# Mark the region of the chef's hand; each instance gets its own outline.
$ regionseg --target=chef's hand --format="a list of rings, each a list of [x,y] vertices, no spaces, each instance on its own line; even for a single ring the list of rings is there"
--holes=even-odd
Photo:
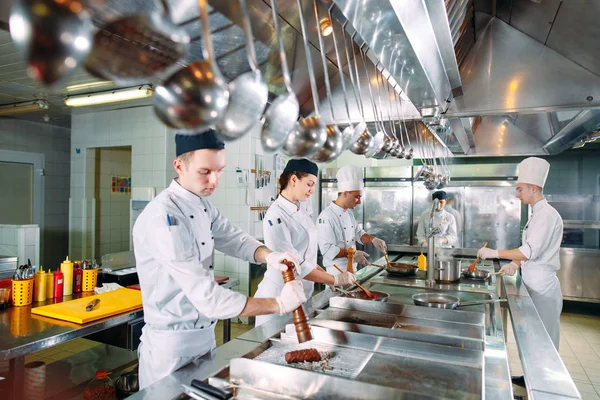
[[[492,259],[499,258],[498,251],[498,250],[491,249],[486,247],[483,247],[478,250],[477,256],[484,260],[487,259]]]
[[[294,263],[296,273],[300,276],[300,268],[301,270],[300,264],[293,255],[287,252],[272,252],[266,257],[267,267],[280,271],[284,272],[288,269],[287,265],[283,264],[282,261],[286,260]]]
[[[501,268],[499,272],[503,275],[512,276],[516,273],[519,268],[519,266],[513,262],[510,263],[505,265]]]
[[[380,239],[375,237],[375,238],[372,239],[372,244],[383,253],[387,253],[387,246],[384,240]]]
[[[354,260],[358,263],[364,265],[370,264],[368,263],[370,262],[366,259],[369,257],[369,254],[365,252],[357,249],[354,255]]]
[[[427,247],[428,245],[426,241],[424,241],[420,243],[419,246],[423,247]]]
[[[356,279],[355,275],[351,273],[346,271],[347,272],[344,272],[334,276],[334,285],[332,286],[337,286],[346,287],[352,285],[356,280]]]
[[[285,283],[280,296],[276,298],[276,300],[279,306],[279,314],[281,315],[289,313],[295,310],[307,300],[305,294],[303,290],[303,285],[301,280],[296,280]]]

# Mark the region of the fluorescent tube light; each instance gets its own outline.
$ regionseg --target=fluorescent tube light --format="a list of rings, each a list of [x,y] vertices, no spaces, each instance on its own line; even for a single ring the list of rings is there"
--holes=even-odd
[[[49,106],[48,102],[44,100],[36,100],[32,101],[4,105],[0,105],[0,116],[18,114],[23,113],[36,112],[40,111],[47,110]]]
[[[89,90],[101,87],[110,86],[114,86],[114,82],[110,81],[94,81],[90,82],[71,85],[66,87],[66,90],[69,92],[84,90]]]
[[[152,96],[153,92],[151,85],[146,84],[144,85],[132,88],[119,89],[111,91],[69,96],[65,100],[65,105],[72,107],[76,107],[96,105],[117,102],[140,99]]]

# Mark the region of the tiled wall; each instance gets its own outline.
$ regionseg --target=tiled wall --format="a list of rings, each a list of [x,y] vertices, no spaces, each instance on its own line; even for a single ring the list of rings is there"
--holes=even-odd
[[[72,172],[71,177],[71,207],[70,222],[71,226],[70,255],[72,259],[89,258],[92,254],[92,224],[95,172],[92,160],[85,160],[89,158],[87,149],[121,146],[131,146],[131,169],[132,187],[155,187],[157,193],[164,189],[173,176],[172,161],[175,155],[173,136],[155,116],[152,107],[140,107],[128,109],[75,115],[72,116],[71,157]],[[96,259],[100,258],[102,254],[95,254]]]
[[[70,142],[69,129],[63,128],[42,123],[38,123],[13,119],[0,119],[0,149],[44,154],[45,161],[44,198],[44,221],[41,230],[41,262],[49,267],[59,266],[67,253],[68,233],[68,208],[70,164]]]
[[[18,265],[27,264],[29,258],[33,266],[39,266],[41,261],[40,256],[40,228],[36,225],[0,225],[0,254],[10,256],[16,256]],[[42,260],[42,265],[53,270],[57,266],[45,264]]]
[[[121,147],[114,147],[93,149],[95,161],[95,172],[96,226],[96,255],[102,255],[129,250],[129,243],[130,229],[129,225],[130,215],[130,205],[131,193],[112,192],[112,180],[113,176],[122,177],[130,177],[132,168],[132,154],[130,145]]]

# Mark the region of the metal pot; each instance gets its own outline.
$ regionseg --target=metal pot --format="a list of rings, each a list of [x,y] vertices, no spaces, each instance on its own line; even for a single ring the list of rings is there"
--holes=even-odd
[[[461,270],[462,260],[458,259],[450,259],[448,260],[437,260],[435,265],[434,272],[434,277],[436,281],[441,282],[454,282],[460,280],[461,274]]]
[[[431,308],[450,309],[455,309],[458,307],[491,303],[501,302],[505,302],[507,299],[495,299],[463,302],[462,303],[458,297],[452,295],[439,293],[419,293],[412,296],[414,304],[418,306],[423,306]]]

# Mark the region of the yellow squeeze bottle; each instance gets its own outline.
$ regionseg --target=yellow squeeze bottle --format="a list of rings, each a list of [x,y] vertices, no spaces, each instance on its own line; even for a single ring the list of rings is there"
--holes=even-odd
[[[426,270],[427,267],[427,263],[426,256],[424,256],[422,252],[421,253],[418,257],[417,264],[419,268],[419,270]]]
[[[64,283],[63,288],[64,286],[63,296],[68,296],[72,295],[73,289],[73,270],[74,266],[73,262],[69,260],[67,255],[65,262],[64,260],[61,264],[60,269],[64,276]]]

